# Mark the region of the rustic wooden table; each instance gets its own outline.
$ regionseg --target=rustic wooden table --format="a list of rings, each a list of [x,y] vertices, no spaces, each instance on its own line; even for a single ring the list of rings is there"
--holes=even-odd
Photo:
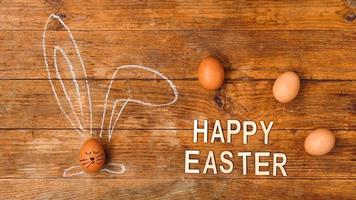
[[[270,0],[258,1],[123,1],[105,0],[101,1],[39,0],[0,0],[0,199],[220,199],[356,199],[356,0],[274,1]],[[170,107],[152,108],[131,104],[124,111],[110,143],[103,138],[109,161],[125,164],[127,171],[123,174],[115,175],[105,174],[63,177],[63,170],[78,163],[78,152],[83,140],[61,112],[51,91],[45,68],[42,47],[42,33],[48,17],[54,12],[71,28],[86,66],[93,98],[94,132],[98,134],[104,96],[110,77],[118,65],[137,64],[149,66],[160,71],[174,81],[180,94],[178,102]],[[244,150],[257,151],[285,152],[289,158],[286,167],[289,177],[277,176],[260,177],[253,174],[254,164],[249,165],[249,174],[243,177],[239,167],[231,174],[184,174],[184,152],[188,149],[199,149],[203,160],[208,150],[213,149],[217,153],[227,149],[236,152]],[[241,137],[231,144],[194,144],[192,140],[193,119],[225,120],[230,119],[275,121],[268,146],[262,144],[263,135],[257,134],[247,146],[242,145]],[[159,77],[147,73],[132,71],[123,71],[117,79],[114,93],[119,96],[129,87],[136,98],[160,102],[167,102],[169,89]],[[227,76],[223,88],[215,92],[203,90],[197,80],[196,71],[200,60],[209,54],[217,56],[223,60]],[[330,128],[337,136],[336,146],[331,153],[320,157],[313,157],[306,154],[302,145],[306,136],[312,129],[320,127]],[[275,78],[285,70],[293,70],[301,76],[301,90],[295,101],[284,105],[279,103],[273,98],[271,89]],[[67,34],[59,24],[51,24],[49,31],[57,41],[66,46]]]

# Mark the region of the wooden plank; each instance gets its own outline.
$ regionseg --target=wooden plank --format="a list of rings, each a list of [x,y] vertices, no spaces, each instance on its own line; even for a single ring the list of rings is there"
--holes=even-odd
[[[34,180],[29,180],[0,180],[0,183],[7,187],[1,187],[1,196],[5,199],[96,199],[100,198],[107,199],[231,199],[264,199],[268,196],[268,199],[299,199],[354,199],[355,193],[355,182],[351,180],[235,180],[207,179],[203,180],[181,179],[147,180],[143,179],[123,180],[119,179],[115,180],[70,180],[66,179]]]
[[[114,135],[110,143],[105,134],[102,140],[106,150],[108,162],[123,163],[127,170],[124,174],[112,175],[103,172],[96,175],[86,175],[72,178],[90,179],[101,178],[203,178],[235,178],[239,179],[250,178],[266,178],[333,179],[356,179],[352,172],[354,162],[356,131],[333,131],[337,139],[336,146],[329,154],[317,157],[308,155],[304,150],[304,140],[310,130],[272,130],[269,139],[270,143],[266,146],[263,142],[264,135],[261,129],[254,136],[250,137],[247,145],[242,145],[242,133],[233,137],[231,144],[224,144],[220,142],[210,143],[203,143],[201,134],[198,143],[193,143],[193,134],[191,130],[155,130],[151,131],[143,130],[118,130]],[[9,130],[0,132],[0,163],[0,178],[51,178],[62,177],[64,169],[78,165],[78,157],[83,138],[73,130]],[[288,176],[284,178],[279,170],[276,176],[255,176],[255,166],[253,157],[248,158],[248,176],[242,175],[242,160],[236,154],[243,151],[255,152],[268,151],[273,153],[282,152],[287,155],[286,169]],[[191,168],[203,170],[207,155],[210,150],[214,151],[217,165],[221,165],[220,155],[221,151],[231,151],[233,155],[234,171],[229,174],[225,174],[218,170],[218,174],[214,174],[210,169],[207,174],[184,174],[185,150],[200,150],[200,155],[191,157],[199,159],[199,164],[192,164]],[[262,161],[270,163],[270,167],[262,167],[261,170],[268,170],[272,174],[272,157],[262,158]]]
[[[132,32],[124,31],[113,32],[109,31],[78,31],[73,32],[79,47],[90,78],[101,79],[111,78],[113,72],[118,66],[130,64],[137,64],[151,67],[160,71],[172,79],[196,79],[197,67],[202,58],[210,54],[218,56],[223,61],[226,71],[226,79],[275,79],[283,72],[289,70],[296,71],[302,79],[325,80],[356,80],[356,55],[352,52],[356,52],[356,31],[341,31],[196,31],[136,31]],[[42,79],[47,78],[43,56],[41,31],[7,32],[1,31],[0,37],[0,79]],[[47,33],[48,54],[53,55],[53,45],[63,46],[68,54],[74,51],[66,33],[61,31]],[[158,77],[123,70],[121,76],[129,78],[153,79]],[[63,60],[59,56],[59,61]]]
[[[282,199],[354,199],[356,184],[356,137],[356,44],[356,4],[354,0],[274,1],[270,0],[252,1],[197,1],[173,0],[163,1],[101,0],[76,1],[64,0],[0,0],[0,164],[0,199]],[[113,100],[130,98],[155,103],[167,103],[173,99],[170,89],[160,77],[138,70],[122,70],[116,78],[108,104],[109,110],[105,118],[103,143],[105,147],[108,162],[123,163],[127,170],[124,174],[101,173],[63,178],[63,170],[78,164],[78,152],[84,140],[61,112],[53,95],[46,74],[42,52],[42,32],[48,16],[53,13],[58,14],[72,30],[81,52],[88,72],[93,104],[93,134],[98,135],[100,131],[103,101],[113,71],[120,65],[135,64],[152,67],[162,72],[175,82],[179,93],[179,101],[172,106],[152,108],[129,103],[115,128],[112,140],[108,142],[108,123]],[[225,128],[226,120],[231,119],[275,122],[268,145],[264,145],[262,130],[258,130],[256,135],[249,138],[249,145],[242,145],[242,133],[235,136],[231,144],[224,144],[218,141],[213,144],[193,143],[193,119],[209,119],[209,129],[218,118]],[[286,153],[288,160],[286,166],[287,176],[255,176],[254,157],[248,159],[248,176],[242,176],[242,159],[236,155],[240,151]],[[220,91],[206,91],[199,85],[196,75],[197,66],[201,59],[210,54],[217,56],[223,60],[226,71],[226,82]],[[233,153],[234,172],[213,174],[211,170],[206,174],[184,174],[185,150],[200,150],[198,165],[194,163],[193,168],[203,169],[208,152],[213,151],[218,165],[222,165],[220,153],[227,150]],[[275,101],[271,92],[274,79],[281,73],[288,70],[296,71],[302,79],[301,91],[296,100],[288,104],[281,104]],[[320,127],[331,128],[337,139],[335,148],[327,155],[317,157],[308,155],[304,150],[304,141],[310,130]],[[49,23],[47,35],[48,54],[53,55],[53,45],[63,46],[74,65],[79,79],[83,78],[73,57],[73,47],[59,23]],[[80,109],[72,82],[65,80],[65,84],[74,103],[73,110],[79,117]],[[89,128],[88,103],[82,90],[84,128]],[[68,69],[60,55],[60,72]],[[54,80],[55,90],[60,91],[59,81]],[[68,79],[72,75],[67,71],[61,77]],[[272,165],[272,157],[261,159]],[[59,98],[65,103],[64,94],[59,91]],[[80,89],[85,88],[84,81],[79,80]],[[272,171],[272,166],[261,169]],[[88,136],[89,132],[83,131],[84,136]]]
[[[41,1],[32,0],[24,2],[22,0],[0,1],[0,18],[1,30],[42,30],[43,24],[51,13],[56,13],[63,17],[74,30],[180,30],[184,29],[207,30],[217,29],[232,30],[250,29],[267,30],[305,30],[354,29],[355,17],[355,2],[351,0],[323,0],[301,1],[274,1],[270,0],[256,1],[217,1],[213,0],[196,2],[188,1],[158,1],[158,0],[146,2],[125,0],[120,2],[108,0],[102,1],[72,1],[68,0],[50,1],[41,0]]]
[[[197,81],[174,80],[179,92],[179,99],[175,104],[167,107],[151,107],[130,103],[126,107],[116,127],[120,129],[193,129],[193,119],[208,119],[212,122],[217,119],[224,121],[231,119],[261,121],[269,121],[274,120],[274,129],[313,129],[319,127],[324,127],[332,129],[356,129],[355,103],[356,81],[302,81],[301,91],[298,96],[293,102],[286,104],[277,103],[272,94],[273,81],[262,80],[258,81],[241,81],[227,82],[222,89],[216,92],[204,90]],[[1,110],[0,121],[0,129],[38,129],[42,128],[57,129],[69,129],[73,128],[61,112],[53,95],[48,80],[1,80],[0,85],[0,106]],[[167,103],[173,100],[174,96],[165,82],[160,80],[115,80],[108,103],[108,111],[105,118],[108,123],[113,101],[119,98],[128,98],[128,87],[131,91],[131,98],[153,103]],[[101,127],[101,123],[105,94],[109,84],[109,80],[96,80],[90,82],[93,105],[93,128],[97,129]],[[88,114],[88,105],[83,103],[84,114]],[[75,109],[79,116],[78,103],[73,100]],[[59,82],[54,80],[57,90],[60,86]],[[65,99],[63,93],[58,93],[61,99]],[[73,90],[68,90],[68,94],[75,94]],[[89,127],[88,119],[83,126]],[[65,81],[67,85],[71,85],[71,81]],[[108,128],[107,122],[103,128]],[[72,100],[77,97],[72,96]]]

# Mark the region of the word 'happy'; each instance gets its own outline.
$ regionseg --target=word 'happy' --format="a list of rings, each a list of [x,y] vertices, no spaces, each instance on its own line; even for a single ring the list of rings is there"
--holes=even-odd
[[[244,151],[234,153],[228,150],[221,151],[220,155],[217,158],[213,150],[209,150],[205,157],[201,155],[201,150],[185,150],[185,173],[190,174],[199,174],[201,173],[206,174],[210,171],[214,174],[222,173],[227,174],[231,173],[238,168],[243,175],[248,175],[248,166],[254,163],[254,174],[257,175],[268,176],[270,175],[277,176],[278,169],[283,176],[287,176],[285,168],[287,161],[287,157],[285,153],[258,152]],[[263,145],[269,145],[269,138],[274,122],[272,121],[266,124],[263,120],[258,123],[251,121],[244,121],[241,123],[237,120],[227,120],[226,125],[226,130],[223,131],[222,126],[219,120],[216,120],[212,130],[209,129],[208,124],[208,120],[203,120],[202,127],[199,127],[199,121],[194,119],[193,143],[197,143],[201,141],[205,144],[209,143],[214,145],[218,142],[224,144],[229,144],[229,146],[233,146],[233,139],[240,133],[242,133],[242,146],[248,145],[249,138],[253,138],[257,134],[257,130],[262,130],[263,136]],[[236,166],[237,159],[241,163],[240,167]],[[272,160],[272,165],[267,161],[261,161],[268,159]],[[202,156],[205,160],[200,160]],[[272,166],[272,174],[270,169]],[[206,163],[203,166],[202,163]]]

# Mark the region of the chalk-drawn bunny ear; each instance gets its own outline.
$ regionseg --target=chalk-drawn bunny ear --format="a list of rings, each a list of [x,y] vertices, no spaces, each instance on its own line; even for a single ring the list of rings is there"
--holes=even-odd
[[[139,104],[145,106],[155,107],[168,106],[175,103],[178,98],[178,92],[173,82],[160,72],[148,67],[141,66],[135,65],[126,65],[117,68],[114,73],[110,82],[107,92],[105,96],[103,113],[101,126],[100,137],[102,137],[103,130],[107,111],[111,105],[111,112],[109,122],[108,132],[109,142],[113,133],[114,126],[115,127],[117,122],[128,103],[134,103]],[[125,98],[121,98],[113,99],[111,103],[109,100],[110,92],[116,77],[119,71],[125,69],[132,69],[141,70],[152,73],[159,76],[159,77],[167,82],[173,93],[174,97],[171,98],[171,101],[167,102],[157,103],[153,103],[146,100],[136,99],[130,96],[130,91],[127,92],[127,96]]]
[[[73,126],[82,136],[89,126],[90,128],[90,134],[92,130],[92,108],[90,92],[86,70],[77,45],[71,32],[59,16],[53,14],[49,16],[42,36],[43,54],[48,77],[52,90],[60,109]],[[61,31],[50,31],[49,28],[54,26],[57,28],[63,28],[65,32]]]

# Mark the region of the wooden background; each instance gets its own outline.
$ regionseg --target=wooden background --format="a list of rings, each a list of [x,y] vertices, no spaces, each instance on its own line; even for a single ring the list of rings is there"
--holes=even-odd
[[[0,199],[90,199],[107,198],[124,199],[240,199],[356,199],[356,0],[270,1],[181,1],[83,0],[79,1],[63,0],[0,0]],[[110,77],[117,66],[127,64],[138,64],[152,67],[162,72],[175,82],[180,93],[179,101],[172,106],[153,109],[136,105],[129,105],[123,114],[111,143],[104,141],[110,162],[125,163],[128,170],[125,174],[115,176],[106,174],[68,178],[62,178],[63,170],[77,164],[77,154],[83,140],[61,113],[51,92],[44,65],[41,42],[42,32],[48,16],[53,13],[59,15],[72,30],[87,69],[94,101],[94,129],[98,131],[104,95]],[[211,148],[217,153],[224,150],[285,152],[288,157],[287,169],[288,177],[258,177],[254,175],[253,164],[249,165],[249,176],[241,176],[239,161],[234,173],[226,175],[184,175],[184,151],[188,149],[198,149],[202,151],[201,160]],[[231,144],[192,144],[193,119],[219,119],[223,122],[228,119],[276,121],[268,146],[263,145],[261,132],[251,139],[248,146],[241,146],[241,136]],[[152,97],[158,101],[167,101],[163,81],[152,75],[125,71],[118,80],[115,93],[121,94],[128,83],[140,98]],[[202,89],[196,78],[197,64],[208,54],[216,55],[223,60],[226,70],[226,81],[222,89],[215,92]],[[327,156],[313,157],[306,154],[303,147],[304,138],[313,129],[320,127],[330,128],[337,136],[336,147]],[[285,70],[293,70],[301,76],[301,90],[295,101],[284,105],[275,101],[272,95],[273,80]],[[66,34],[61,27],[50,27],[53,34],[61,40]]]

